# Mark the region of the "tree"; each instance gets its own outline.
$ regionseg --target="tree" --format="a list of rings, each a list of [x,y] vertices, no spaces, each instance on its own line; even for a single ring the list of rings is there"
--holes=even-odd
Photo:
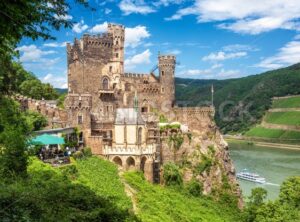
[[[279,201],[282,203],[288,203],[288,204],[297,208],[300,208],[300,176],[293,176],[295,177],[291,177],[282,183],[280,190]]]

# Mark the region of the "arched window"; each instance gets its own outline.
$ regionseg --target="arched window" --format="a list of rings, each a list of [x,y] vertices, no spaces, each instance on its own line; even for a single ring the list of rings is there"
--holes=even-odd
[[[137,141],[139,145],[142,143],[142,129],[141,126],[138,130],[138,141]]]
[[[104,78],[102,81],[102,89],[107,90],[109,89],[109,82],[108,78]]]

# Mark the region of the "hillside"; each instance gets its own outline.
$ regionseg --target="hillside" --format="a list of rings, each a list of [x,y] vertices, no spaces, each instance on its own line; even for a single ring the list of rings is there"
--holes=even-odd
[[[215,92],[214,98],[214,103],[217,110],[216,115],[216,122],[223,132],[241,132],[246,131],[253,125],[261,120],[265,112],[271,105],[271,98],[283,96],[300,94],[300,63],[289,67],[271,71],[256,75],[241,78],[225,80],[200,80],[184,79],[176,78],[176,99],[179,105],[186,104],[190,106],[197,105],[209,104],[211,100],[211,86],[213,83]]]
[[[208,198],[202,197],[194,197],[182,191],[176,190],[158,185],[154,185],[149,183],[141,177],[142,174],[131,172],[126,174],[124,179],[120,179],[116,165],[106,160],[96,157],[90,157],[75,161],[70,165],[54,168],[47,164],[43,163],[36,158],[31,158],[28,170],[28,179],[19,179],[17,183],[4,184],[2,180],[0,183],[0,194],[1,196],[0,205],[5,207],[5,211],[0,211],[0,221],[21,221],[25,218],[29,221],[57,221],[57,217],[62,221],[217,221],[235,221],[239,214],[238,208],[232,208]],[[124,184],[123,184],[126,179],[126,186],[129,186],[137,192],[137,196],[131,200],[126,194]],[[137,202],[136,216],[132,213],[134,212],[132,200]],[[10,215],[14,215],[14,220],[10,220]]]
[[[291,143],[298,143],[300,140],[300,96],[294,96],[292,97],[287,97],[277,98],[273,99],[271,108],[267,111],[260,124],[252,128],[244,134],[247,136],[267,139],[275,139],[280,142]]]

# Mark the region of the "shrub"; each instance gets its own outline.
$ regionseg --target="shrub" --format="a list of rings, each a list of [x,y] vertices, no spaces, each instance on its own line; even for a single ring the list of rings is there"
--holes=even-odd
[[[168,163],[164,165],[163,175],[164,181],[167,186],[181,186],[183,182],[179,167],[176,164],[172,163]]]
[[[78,159],[82,159],[84,156],[82,152],[83,151],[76,151],[73,155],[73,156],[75,160]]]
[[[190,195],[191,194],[193,196],[198,197],[202,195],[203,189],[203,184],[201,182],[194,179],[191,180],[191,181],[186,184],[186,189]]]
[[[200,162],[196,165],[195,170],[194,170],[196,174],[200,174],[207,170],[208,172],[209,170],[212,165],[212,159],[206,156],[207,155],[202,155],[201,162]]]
[[[82,150],[83,154],[85,157],[89,157],[92,156],[92,152],[90,147],[84,147]]]

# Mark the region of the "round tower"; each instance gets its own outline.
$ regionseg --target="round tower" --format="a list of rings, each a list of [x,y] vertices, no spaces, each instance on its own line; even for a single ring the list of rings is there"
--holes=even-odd
[[[175,80],[174,82],[175,77],[175,73],[176,57],[173,55],[159,55],[158,57],[158,61],[159,75],[161,87],[161,94],[164,101],[161,101],[165,103],[167,102],[169,106],[173,107],[175,102]]]
[[[124,50],[125,32],[125,28],[123,25],[113,24],[108,24],[108,29],[107,29],[109,34],[112,34],[113,38],[113,57],[111,61],[112,62],[116,63],[116,67],[117,66],[120,73],[124,73]]]

